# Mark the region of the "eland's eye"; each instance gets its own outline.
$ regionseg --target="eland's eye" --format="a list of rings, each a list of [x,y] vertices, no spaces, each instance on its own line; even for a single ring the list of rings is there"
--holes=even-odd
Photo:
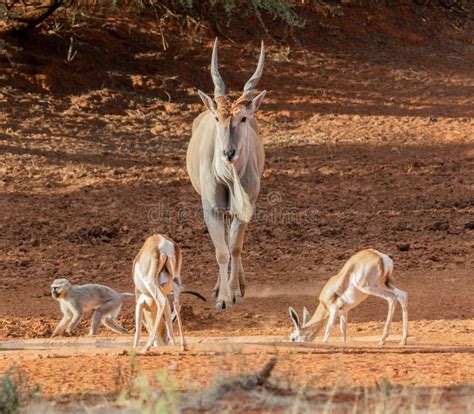
[[[217,116],[215,118],[216,122],[219,122],[219,120]]]
[[[245,117],[244,116],[241,120],[241,122],[246,122],[247,118]]]

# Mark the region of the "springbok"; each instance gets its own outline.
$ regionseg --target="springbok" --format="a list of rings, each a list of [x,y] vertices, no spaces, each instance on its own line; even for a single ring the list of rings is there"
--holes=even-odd
[[[319,299],[320,303],[311,319],[308,310],[304,307],[302,326],[295,310],[289,306],[290,316],[296,328],[290,336],[291,341],[296,342],[312,341],[327,319],[328,319],[324,336],[323,342],[327,343],[337,317],[340,316],[340,328],[343,341],[346,342],[346,332],[348,311],[364,301],[370,294],[388,300],[388,313],[380,344],[383,345],[389,333],[397,301],[399,301],[402,309],[403,323],[403,334],[400,344],[406,346],[408,335],[408,320],[407,303],[408,297],[407,293],[394,287],[392,283],[393,261],[389,256],[374,249],[365,249],[353,255],[345,264],[338,274],[330,278],[322,290]]]
[[[219,73],[217,59],[217,38],[213,48],[211,63],[211,74],[214,85],[214,100],[200,90],[198,93],[207,110],[199,115],[193,122],[192,135],[187,152],[187,170],[194,188],[201,196],[205,221],[213,243],[219,268],[219,275],[213,291],[217,310],[225,309],[235,303],[237,298],[242,298],[245,293],[245,283],[241,255],[246,229],[253,214],[260,189],[260,179],[263,169],[265,156],[257,122],[254,117],[266,94],[265,90],[254,97],[254,90],[262,75],[264,63],[264,45],[262,41],[258,64],[255,72],[245,85],[243,94],[233,103],[226,94],[224,82]],[[229,258],[231,262],[229,275]]]
[[[156,234],[149,237],[134,260],[132,269],[135,286],[136,302],[136,309],[135,313],[136,319],[134,347],[137,347],[140,337],[143,314],[145,318],[145,325],[149,333],[149,339],[143,351],[147,352],[152,345],[156,345],[158,340],[167,343],[164,339],[164,331],[166,326],[167,335],[174,345],[171,310],[168,297],[172,289],[174,296],[174,310],[177,318],[182,351],[185,349],[184,337],[180,313],[181,268],[182,262],[181,250],[174,241],[162,235]]]

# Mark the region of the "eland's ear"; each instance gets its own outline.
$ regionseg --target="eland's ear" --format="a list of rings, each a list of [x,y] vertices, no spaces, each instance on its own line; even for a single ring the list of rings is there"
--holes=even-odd
[[[248,106],[247,109],[250,115],[251,114],[255,113],[259,108],[266,94],[266,90],[263,90],[260,94],[255,97]]]
[[[198,94],[206,108],[211,112],[214,114],[216,113],[217,107],[213,99],[203,92],[199,90],[198,89]]]
[[[300,328],[299,319],[297,314],[295,310],[290,306],[289,309],[288,307],[290,317],[296,328],[298,329]]]
[[[304,306],[303,313],[303,325],[306,325],[307,323],[310,319],[310,314],[307,308],[305,307]]]

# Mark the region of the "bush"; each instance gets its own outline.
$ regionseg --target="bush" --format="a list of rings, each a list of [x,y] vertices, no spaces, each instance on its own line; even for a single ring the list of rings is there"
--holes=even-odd
[[[67,0],[5,0],[0,6],[0,21],[4,22],[8,29],[18,32],[25,32],[40,24],[58,9],[67,5],[71,5],[74,0],[67,2]]]
[[[303,26],[304,22],[298,16],[295,10],[293,0],[144,0],[104,0],[91,4],[86,0],[6,0],[0,4],[0,22],[2,21],[8,30],[22,33],[40,25],[58,9],[72,7],[89,9],[95,5],[102,10],[112,9],[117,10],[123,9],[129,11],[134,9],[142,11],[148,9],[154,10],[161,25],[167,20],[191,21],[197,24],[204,24],[219,32],[222,25],[229,26],[234,19],[234,15],[246,18],[255,17],[266,31],[262,18],[262,13],[268,14],[290,28]]]
[[[233,20],[233,14],[243,18],[255,16],[261,21],[261,13],[269,13],[273,18],[278,19],[289,27],[299,27],[305,23],[298,16],[294,8],[294,1],[290,0],[194,0],[145,0],[158,11],[161,16],[167,13],[183,16],[189,16],[212,25],[217,23],[229,25]]]
[[[32,389],[28,387],[27,380],[25,373],[15,366],[5,371],[1,379],[0,390],[0,413],[7,414],[13,414],[23,405],[32,398],[36,396],[39,391],[39,386]]]

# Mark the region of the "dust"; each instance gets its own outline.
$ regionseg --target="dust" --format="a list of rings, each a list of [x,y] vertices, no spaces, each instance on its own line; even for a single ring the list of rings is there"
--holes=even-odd
[[[266,285],[256,286],[251,286],[246,292],[245,298],[274,298],[280,300],[287,300],[290,298],[297,296],[311,297],[314,303],[318,300],[319,294],[325,283],[317,283],[309,288],[301,285],[287,286],[286,288],[278,287],[264,286]]]

